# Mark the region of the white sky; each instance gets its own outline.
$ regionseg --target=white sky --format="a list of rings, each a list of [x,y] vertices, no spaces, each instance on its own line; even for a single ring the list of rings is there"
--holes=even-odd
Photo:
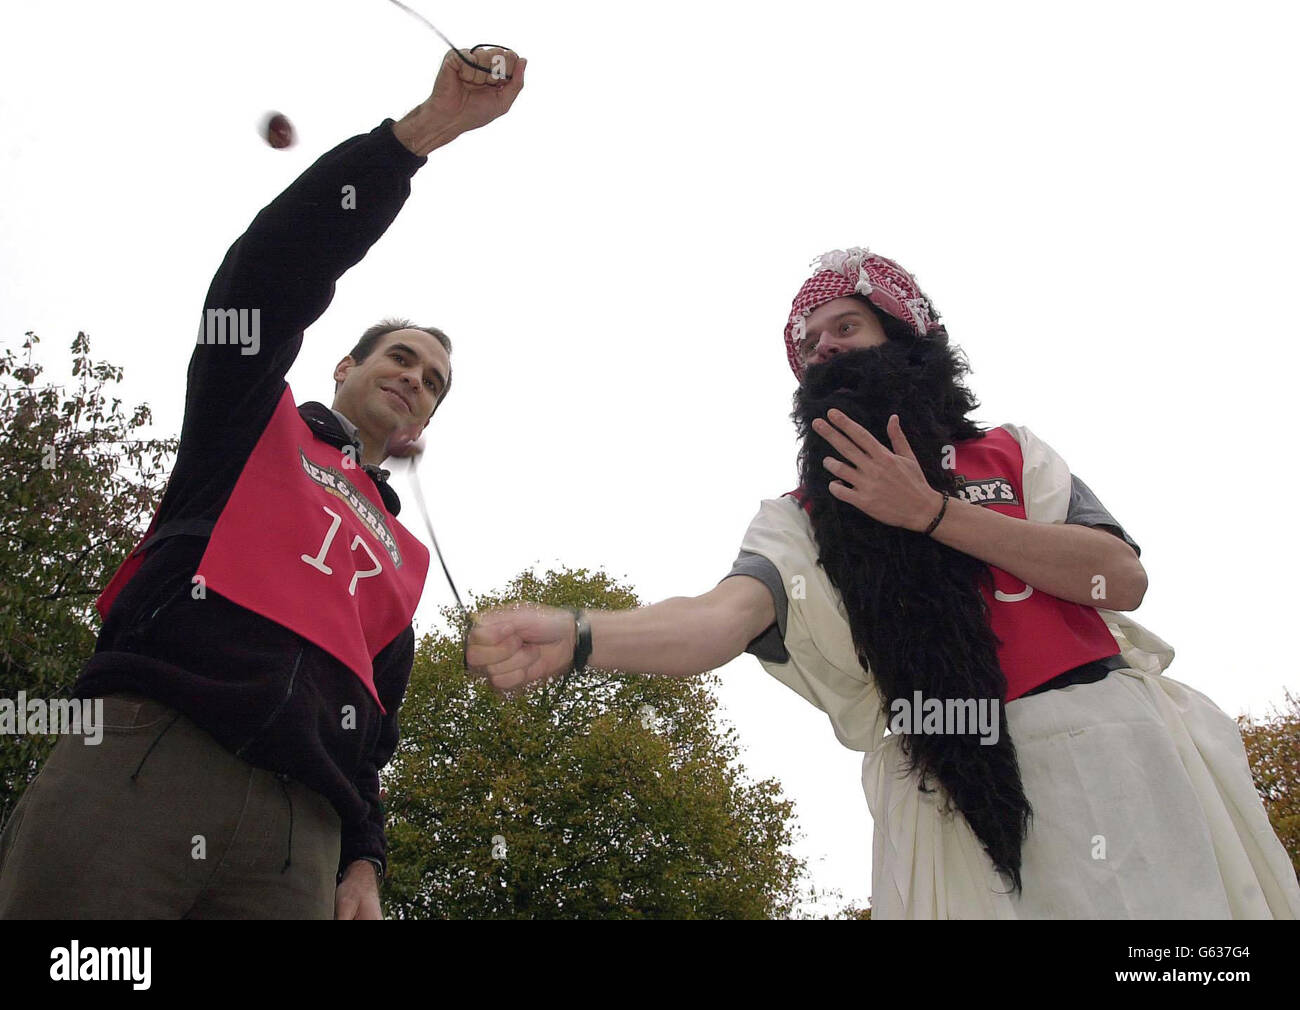
[[[1022,422],[1055,447],[1141,545],[1151,587],[1136,618],[1179,650],[1171,673],[1229,711],[1262,714],[1300,681],[1289,641],[1295,621],[1294,448],[1297,254],[1295,8],[1281,4],[1095,3],[802,3],[783,8],[737,3],[424,2],[415,5],[458,44],[506,43],[528,57],[527,86],[509,116],[432,154],[395,226],[345,279],[288,378],[299,401],[331,398],[330,370],[368,324],[392,313],[444,328],[455,341],[453,392],[434,422],[422,471],[436,527],[461,590],[491,590],[533,562],[607,568],[650,601],[708,591],[728,570],[759,501],[793,488],[795,448],[781,327],[813,255],[864,244],[913,270],[971,360],[982,423]],[[160,435],[179,431],[186,369],[203,295],[225,251],[259,209],[327,149],[426,98],[443,43],[385,0],[231,0],[222,4],[9,2],[4,5],[0,95],[0,333],[7,342],[37,330],[50,360],[86,329],[95,355],[126,367],[127,403],[150,402]],[[859,781],[860,756],[839,746],[825,717],[744,657],[724,668],[723,700],[752,776],[778,776],[796,803],[816,884],[862,903],[868,898],[871,829]],[[277,153],[254,132],[267,109],[283,110],[298,128],[299,145]],[[450,595],[434,563],[417,623],[427,627]]]

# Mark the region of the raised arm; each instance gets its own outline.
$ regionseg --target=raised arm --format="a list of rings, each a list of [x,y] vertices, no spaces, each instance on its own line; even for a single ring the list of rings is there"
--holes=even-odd
[[[465,64],[453,50],[443,58],[430,96],[399,121],[386,120],[368,133],[352,137],[322,156],[256,216],[244,234],[230,247],[208,290],[190,366],[182,445],[193,450],[211,443],[225,454],[245,447],[232,444],[232,426],[247,425],[252,438],[278,402],[285,376],[301,348],[303,333],[328,307],[338,281],[388,229],[410,194],[410,179],[434,150],[506,113],[523,87],[525,60],[503,49],[500,53],[511,79],[497,81]],[[491,59],[496,49],[477,52],[477,59]]]
[[[675,597],[644,608],[622,611],[587,611],[593,637],[589,665],[597,668],[673,676],[690,676],[718,668],[742,653],[776,618],[771,593],[760,581],[747,575],[724,579],[714,590],[693,598]],[[466,658],[471,671],[486,677],[499,691],[507,691],[566,670],[572,662],[576,635],[574,617],[567,611],[530,605],[487,612],[478,619],[469,637]]]
[[[368,133],[352,137],[322,156],[255,217],[245,233],[232,244],[209,287],[190,364],[182,446],[189,449],[214,440],[224,453],[236,448],[229,444],[231,421],[243,422],[255,436],[280,397],[284,377],[301,349],[303,333],[329,306],[339,277],[363,258],[396,217],[410,193],[410,178],[426,160],[404,147],[395,136],[389,120]]]

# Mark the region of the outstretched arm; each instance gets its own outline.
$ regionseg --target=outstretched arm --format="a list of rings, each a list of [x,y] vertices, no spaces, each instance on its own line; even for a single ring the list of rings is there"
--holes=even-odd
[[[709,593],[692,598],[674,597],[648,607],[623,611],[588,611],[593,647],[588,663],[595,668],[675,676],[689,676],[717,668],[737,656],[776,619],[771,593],[760,581],[747,575],[726,579]],[[575,643],[575,623],[570,612],[550,608],[524,606],[487,612],[477,620],[468,640],[467,661],[472,671],[488,678],[495,688],[504,692],[562,672],[571,665]]]

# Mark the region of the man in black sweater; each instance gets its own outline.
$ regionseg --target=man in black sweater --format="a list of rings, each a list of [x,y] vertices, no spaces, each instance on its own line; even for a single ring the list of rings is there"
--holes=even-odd
[[[450,385],[450,342],[440,331],[393,320],[371,328],[335,369],[335,405],[295,404],[285,380],[307,329],[329,306],[336,282],[388,228],[409,195],[411,178],[431,151],[507,112],[523,86],[525,61],[506,49],[448,51],[429,98],[397,123],[390,119],[326,153],[262,212],[231,248],[211,284],[191,365],[177,462],[149,532],[100,598],[103,630],[74,690],[78,698],[105,698],[103,743],[64,737],[0,834],[0,918],[297,917],[377,918],[386,847],[378,774],[398,745],[397,713],[409,679],[415,644],[411,624],[429,554],[395,519],[401,506],[378,463],[408,453]]]

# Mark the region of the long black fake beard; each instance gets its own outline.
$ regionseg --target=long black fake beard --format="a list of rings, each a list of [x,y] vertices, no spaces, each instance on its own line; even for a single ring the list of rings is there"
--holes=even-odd
[[[891,340],[877,347],[841,352],[823,364],[809,367],[795,398],[794,418],[802,443],[798,465],[822,565],[844,601],[858,658],[873,674],[887,713],[896,698],[914,705],[914,691],[930,699],[996,699],[1000,731],[997,744],[984,745],[977,734],[905,734],[901,741],[909,771],[918,770],[922,792],[931,792],[929,780],[937,780],[985,848],[996,868],[1009,877],[1016,892],[1021,892],[1021,850],[1031,816],[1004,710],[1007,687],[980,584],[992,591],[992,574],[983,562],[919,533],[883,524],[833,496],[827,488],[835,477],[822,465],[825,457],[843,458],[811,428],[811,422],[836,407],[863,426],[888,449],[887,418],[895,413],[931,487],[954,493],[955,471],[943,468],[945,446],[983,434],[966,415],[979,405],[961,380],[970,369],[942,330],[921,339]]]

